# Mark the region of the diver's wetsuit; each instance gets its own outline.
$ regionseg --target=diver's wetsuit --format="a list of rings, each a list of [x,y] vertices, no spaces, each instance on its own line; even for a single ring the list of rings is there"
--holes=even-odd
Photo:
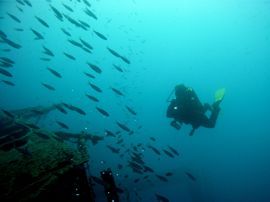
[[[179,130],[180,128],[179,124],[177,127],[176,122],[177,122],[181,124],[183,123],[187,124],[191,124],[193,129],[190,135],[192,135],[195,129],[196,129],[200,126],[202,126],[208,128],[214,128],[216,123],[217,118],[220,110],[219,105],[220,102],[217,102],[212,105],[212,107],[208,104],[202,105],[195,92],[195,91],[190,88],[188,88],[183,85],[179,85],[175,87],[175,91],[176,99],[173,99],[170,104],[167,110],[167,117],[170,118],[174,118],[174,120],[171,125]],[[208,118],[205,114],[206,110],[210,110],[211,112],[210,118]]]

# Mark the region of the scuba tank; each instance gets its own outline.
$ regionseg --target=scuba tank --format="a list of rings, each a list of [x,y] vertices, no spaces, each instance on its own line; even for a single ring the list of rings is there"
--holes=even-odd
[[[169,95],[166,101],[166,102],[170,102],[170,99],[174,91],[176,94],[179,93],[177,94],[181,93],[181,94],[187,91],[192,91],[192,88],[188,88],[186,87],[182,84],[177,84],[179,85],[176,85]]]

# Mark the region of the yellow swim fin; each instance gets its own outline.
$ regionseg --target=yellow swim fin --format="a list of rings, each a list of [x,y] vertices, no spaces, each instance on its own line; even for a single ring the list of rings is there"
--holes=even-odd
[[[224,97],[226,89],[224,88],[220,88],[222,89],[218,89],[215,93],[215,102],[220,101],[222,101]]]

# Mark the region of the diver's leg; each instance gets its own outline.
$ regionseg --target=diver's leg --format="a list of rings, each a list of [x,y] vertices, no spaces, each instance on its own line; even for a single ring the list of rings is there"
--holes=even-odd
[[[217,118],[219,114],[220,110],[219,106],[215,106],[217,107],[214,107],[211,115],[209,121],[210,119],[211,126],[214,128],[215,127]]]
[[[208,111],[208,110],[211,111],[212,111],[212,108],[210,104],[206,103],[203,105],[203,109],[204,113]]]
[[[218,105],[213,105],[213,108],[210,118],[206,117],[208,116],[203,115],[200,120],[201,120],[201,126],[208,128],[214,128],[216,123],[216,122],[220,109]]]
[[[212,125],[214,125],[212,121],[211,123],[211,119],[204,115],[205,116],[201,117],[201,122],[200,123],[202,127],[211,128],[215,127]]]

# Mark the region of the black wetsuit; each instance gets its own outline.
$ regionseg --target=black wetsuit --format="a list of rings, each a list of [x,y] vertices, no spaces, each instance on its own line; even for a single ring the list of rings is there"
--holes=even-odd
[[[191,124],[193,129],[191,132],[191,136],[193,134],[194,130],[201,126],[208,128],[214,128],[216,123],[217,118],[220,110],[219,106],[219,103],[214,103],[211,108],[210,104],[206,104],[202,105],[195,92],[195,91],[189,88],[185,88],[183,91],[176,93],[176,99],[173,99],[170,104],[167,110],[167,116],[168,118],[172,118],[175,120],[171,123],[175,123],[177,122],[180,124],[184,123],[187,124]],[[212,111],[209,119],[205,114],[207,110],[208,110]],[[176,125],[170,124],[174,127]],[[180,129],[180,127],[176,129]]]

